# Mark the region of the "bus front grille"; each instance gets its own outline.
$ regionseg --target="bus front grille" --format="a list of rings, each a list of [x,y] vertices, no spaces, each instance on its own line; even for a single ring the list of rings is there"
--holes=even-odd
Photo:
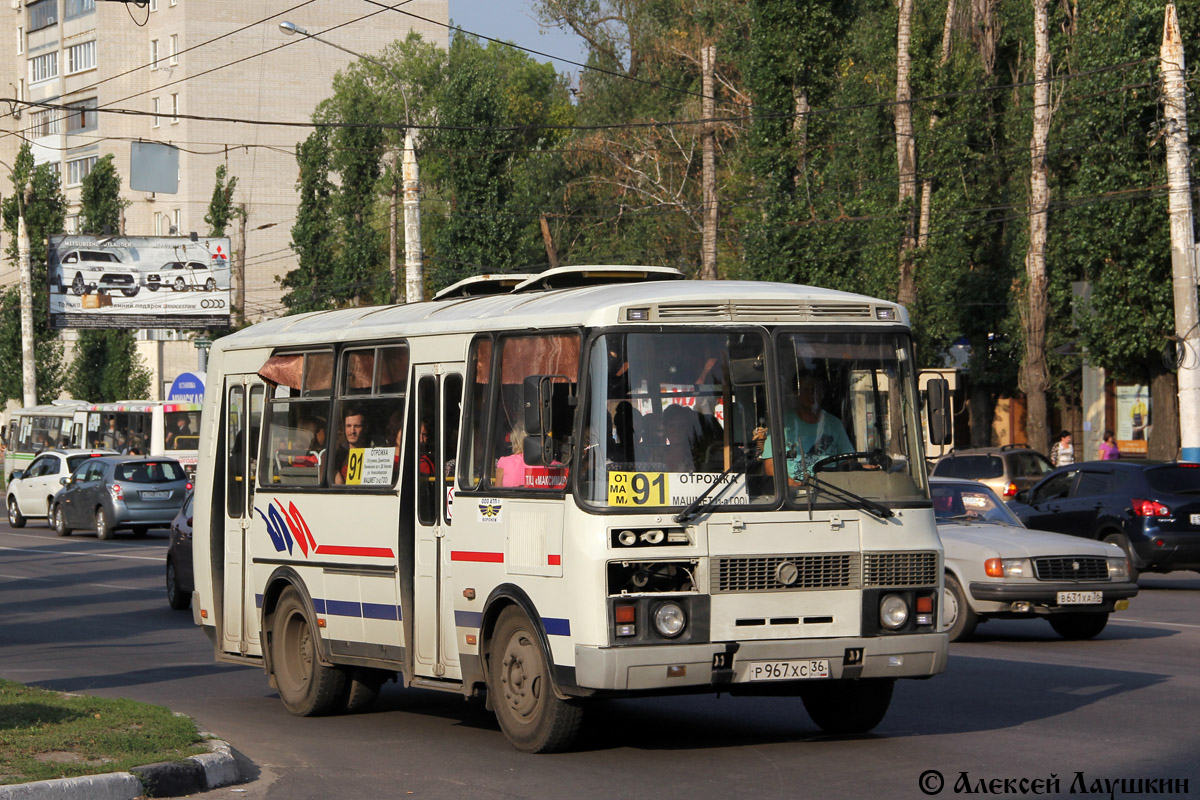
[[[710,594],[722,594],[744,592],[765,592],[855,588],[860,585],[860,561],[858,553],[833,553],[829,554],[804,554],[713,558],[710,563]]]
[[[936,585],[938,578],[937,554],[933,552],[870,552],[864,554],[865,563],[863,585],[869,587],[899,587]]]

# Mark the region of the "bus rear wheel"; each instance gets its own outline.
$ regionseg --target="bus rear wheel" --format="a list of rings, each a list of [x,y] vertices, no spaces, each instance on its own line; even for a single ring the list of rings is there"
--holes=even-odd
[[[346,674],[338,668],[322,665],[319,660],[319,644],[304,601],[297,590],[288,587],[281,595],[273,617],[270,650],[272,669],[281,700],[289,711],[299,716],[319,716],[338,710],[344,699]]]
[[[509,607],[502,612],[497,622],[489,659],[488,689],[497,720],[506,736],[519,751],[534,753],[557,752],[570,747],[581,726],[583,708],[576,703],[559,698],[555,693],[546,660],[534,626],[525,614],[516,607]]]
[[[892,697],[895,679],[862,679],[858,680],[840,680],[816,683],[804,686],[800,694],[805,708],[814,722],[826,733],[837,735],[849,735],[867,733],[878,725],[886,715]]]

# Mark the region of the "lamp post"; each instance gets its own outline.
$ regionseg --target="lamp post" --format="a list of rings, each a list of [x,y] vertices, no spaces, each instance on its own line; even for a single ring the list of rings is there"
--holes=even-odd
[[[402,162],[404,223],[405,231],[405,302],[418,302],[424,299],[424,284],[421,242],[419,193],[419,170],[415,152],[415,139],[413,135],[408,102],[402,79],[389,65],[378,59],[362,54],[323,38],[289,21],[279,23],[280,31],[287,35],[298,34],[323,43],[380,67],[394,78],[401,93],[405,108],[405,132]],[[399,297],[399,276],[393,270],[393,290]],[[391,233],[394,242],[395,228],[394,222],[391,226]]]

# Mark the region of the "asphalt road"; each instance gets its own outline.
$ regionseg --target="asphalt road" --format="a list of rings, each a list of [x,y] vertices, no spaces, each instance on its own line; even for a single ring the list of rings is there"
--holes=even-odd
[[[889,714],[872,735],[839,739],[820,735],[797,700],[705,696],[614,701],[591,706],[580,748],[568,754],[529,757],[510,748],[490,714],[456,696],[387,686],[373,713],[303,720],[287,714],[259,669],[214,664],[210,645],[187,613],[169,610],[162,585],[166,532],[102,542],[86,533],[62,539],[38,522],[18,531],[0,522],[0,677],[67,691],[136,698],[184,712],[228,742],[253,764],[251,782],[210,792],[203,797],[304,800],[308,798],[457,797],[691,798],[730,795],[758,798],[927,797],[942,775],[941,797],[962,795],[964,772],[974,793],[1020,795],[1021,779],[1030,795],[1042,779],[1043,795],[1108,797],[1104,780],[1187,780],[1189,794],[1200,797],[1200,658],[1200,574],[1143,577],[1141,595],[1093,642],[1064,642],[1042,621],[986,623],[975,642],[951,645],[950,670],[932,680],[900,682]],[[1135,796],[1117,786],[1114,797]]]

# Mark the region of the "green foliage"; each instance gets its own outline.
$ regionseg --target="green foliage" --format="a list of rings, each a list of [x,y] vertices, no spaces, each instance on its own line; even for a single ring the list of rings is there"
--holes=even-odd
[[[329,129],[319,128],[296,147],[296,156],[300,172],[297,187],[299,198],[296,221],[292,228],[291,246],[298,259],[298,267],[285,275],[279,282],[287,291],[281,300],[291,312],[315,311],[332,307],[333,299],[327,290],[332,286],[336,235],[333,223],[332,204],[333,185],[329,178],[330,156]]]
[[[98,160],[82,182],[81,193],[80,233],[96,235],[115,235],[121,233],[121,210],[130,203],[120,198],[121,179],[115,168],[113,154],[107,154]]]
[[[236,176],[227,177],[227,167],[223,163],[216,167],[214,190],[204,220],[209,226],[209,237],[224,237],[229,224],[238,213],[233,201],[233,197],[238,181]]]
[[[148,399],[150,395],[152,375],[141,362],[136,350],[136,342],[131,332],[122,330],[82,330],[76,345],[76,355],[71,368],[67,388],[72,397],[90,402],[112,402],[126,400]]]
[[[30,247],[31,273],[32,277],[35,372],[38,403],[49,402],[58,397],[64,381],[63,351],[56,332],[49,327],[47,257],[49,236],[62,233],[65,221],[66,201],[60,188],[58,175],[46,164],[35,166],[30,144],[24,144],[18,153],[10,177],[14,192],[0,203],[0,212],[8,239],[5,252],[12,263],[18,263],[18,220],[23,206]],[[0,370],[0,403],[23,398],[22,360],[19,289],[12,287],[0,295],[0,363],[6,366]],[[22,187],[30,186],[29,202],[25,204],[22,198]]]

